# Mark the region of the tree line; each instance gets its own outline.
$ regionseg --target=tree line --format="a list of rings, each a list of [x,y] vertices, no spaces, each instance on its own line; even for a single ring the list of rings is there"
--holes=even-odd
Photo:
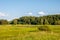
[[[0,25],[9,24],[15,24],[13,25],[19,24],[23,24],[36,25],[60,25],[60,14],[56,15],[50,15],[37,17],[33,16],[24,16],[17,19],[13,19],[12,21],[8,21],[3,19],[0,20]]]

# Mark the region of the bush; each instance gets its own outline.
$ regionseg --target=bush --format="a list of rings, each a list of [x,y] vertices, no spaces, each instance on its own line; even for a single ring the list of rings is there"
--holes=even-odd
[[[39,29],[37,30],[44,31],[51,31],[51,29],[47,26],[41,26],[37,28]]]

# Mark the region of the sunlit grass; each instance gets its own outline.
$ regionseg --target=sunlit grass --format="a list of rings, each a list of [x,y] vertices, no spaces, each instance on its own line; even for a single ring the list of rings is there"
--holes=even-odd
[[[51,32],[46,32],[46,31],[39,31],[37,27],[41,26],[41,25],[27,25],[25,26],[25,25],[0,25],[0,40],[60,40],[60,25],[46,25],[51,28]],[[42,25],[43,26],[43,25]]]

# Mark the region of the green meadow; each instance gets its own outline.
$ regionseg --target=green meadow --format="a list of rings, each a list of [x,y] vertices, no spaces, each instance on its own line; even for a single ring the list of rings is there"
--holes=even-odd
[[[0,40],[60,40],[60,25],[46,25],[44,26],[48,26],[50,29],[50,31],[43,31],[38,29],[38,27],[43,26],[43,25],[0,25]]]

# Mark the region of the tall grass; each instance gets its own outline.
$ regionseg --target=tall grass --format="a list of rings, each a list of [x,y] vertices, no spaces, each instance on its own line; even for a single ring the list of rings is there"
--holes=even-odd
[[[51,32],[42,31],[38,31],[38,27],[42,26],[40,25],[0,25],[0,40],[60,40],[60,25],[47,25],[50,29],[51,27]]]

